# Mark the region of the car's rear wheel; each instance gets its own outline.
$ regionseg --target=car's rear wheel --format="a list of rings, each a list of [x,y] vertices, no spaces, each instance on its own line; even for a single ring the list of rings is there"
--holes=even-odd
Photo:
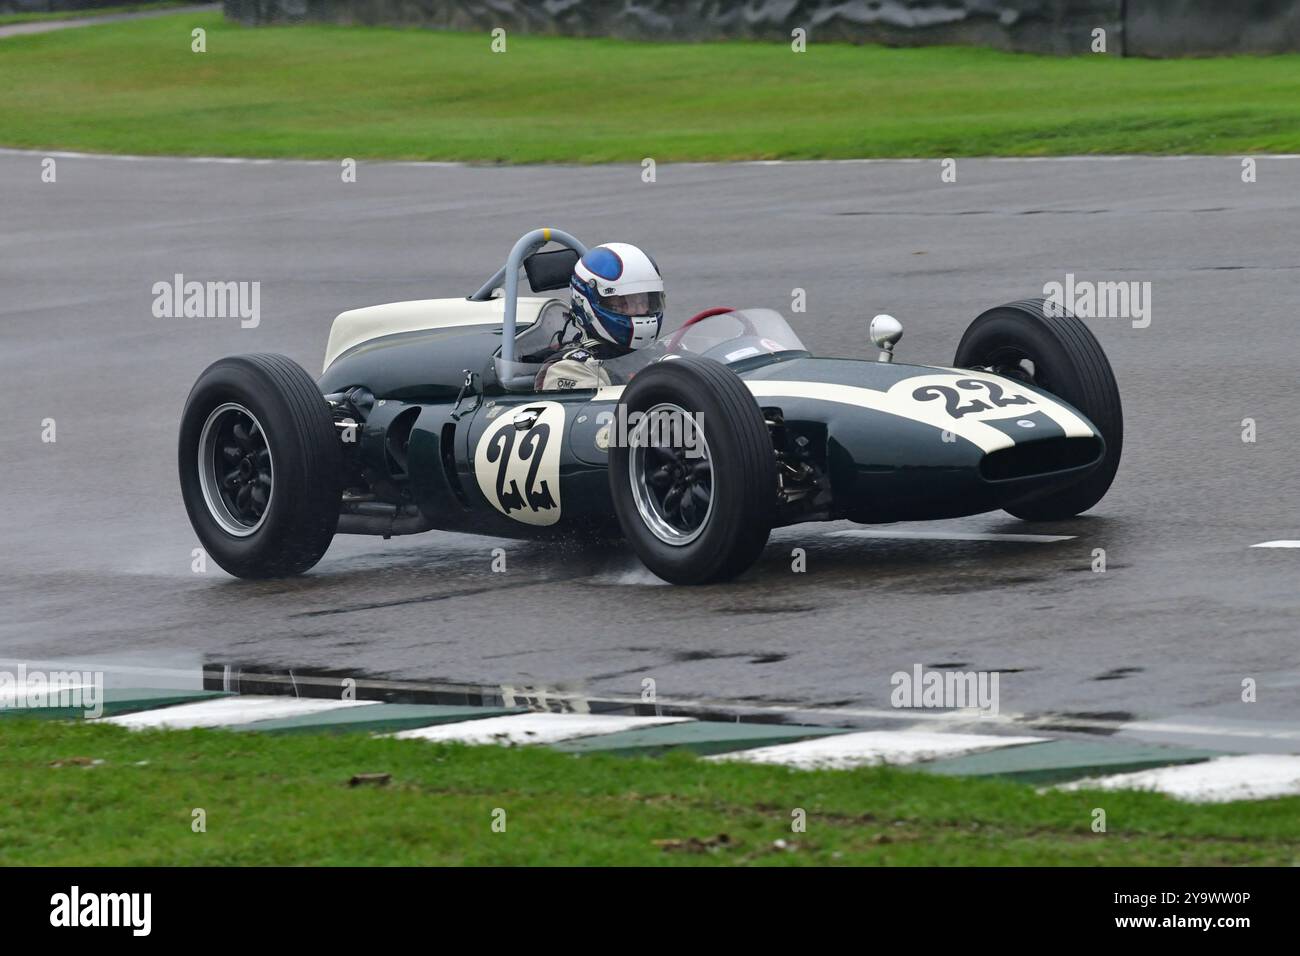
[[[1045,299],[1038,298],[1010,303],[984,312],[971,323],[959,344],[953,364],[959,368],[980,368],[1031,384],[1062,399],[1079,411],[1096,426],[1106,447],[1101,463],[1073,483],[1015,501],[1004,506],[1009,513],[1025,520],[1059,520],[1082,513],[1097,504],[1109,489],[1119,465],[1123,439],[1123,415],[1118,387],[1106,355],[1088,327],[1071,313],[1045,309]]]
[[[206,369],[193,387],[183,412],[178,449],[178,462],[182,494],[192,524],[207,554],[230,574],[246,578],[270,578],[301,573],[316,564],[326,551],[337,528],[342,490],[341,452],[332,416],[316,384],[302,367],[280,355],[256,354],[223,358]]]
[[[676,584],[703,584],[729,579],[746,571],[761,553],[769,535],[776,496],[776,465],[770,436],[760,408],[741,380],[721,363],[696,357],[680,357],[656,363],[638,372],[624,392],[611,429],[627,421],[627,442],[611,433],[609,477],[614,508],[623,533],[646,566],[659,577]]]

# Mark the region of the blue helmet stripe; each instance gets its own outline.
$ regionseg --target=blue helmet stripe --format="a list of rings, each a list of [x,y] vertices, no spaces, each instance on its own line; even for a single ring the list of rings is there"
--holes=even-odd
[[[612,250],[602,246],[597,246],[586,253],[582,259],[583,265],[595,275],[610,281],[615,280],[621,276],[624,268],[621,258]]]

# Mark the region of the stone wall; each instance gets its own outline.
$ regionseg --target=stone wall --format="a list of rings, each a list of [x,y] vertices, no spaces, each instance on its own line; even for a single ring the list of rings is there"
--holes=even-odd
[[[689,41],[745,38],[788,42],[795,27],[806,29],[810,40],[903,45],[962,44],[1007,50],[1062,54],[1090,53],[1093,29],[1105,29],[1108,54],[1161,57],[1300,51],[1300,0],[225,0],[226,16],[249,25],[309,21],[351,24],[418,26],[436,29],[487,31],[499,26],[513,32]],[[91,2],[95,0],[43,0],[47,2]]]
[[[1300,51],[1300,0],[1127,0],[1125,26],[1130,55],[1161,57],[1216,55],[1236,53],[1263,54]]]
[[[687,41],[738,38],[789,41],[794,28],[805,28],[810,40],[905,45],[960,44],[1056,53],[1087,52],[1092,29],[1103,26],[1117,42],[1123,0],[458,0],[225,0],[226,16],[249,25],[307,21],[373,25],[396,25],[485,32],[500,26],[511,32]]]

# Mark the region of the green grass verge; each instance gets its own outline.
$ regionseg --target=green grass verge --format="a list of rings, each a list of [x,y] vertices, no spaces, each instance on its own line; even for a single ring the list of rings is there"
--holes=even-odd
[[[0,40],[0,139],[4,145],[138,153],[288,157],[428,159],[497,162],[566,162],[706,160],[1114,153],[1243,153],[1300,151],[1300,55],[1155,61],[1089,56],[1054,58],[963,48],[896,49],[815,43],[802,55],[779,43],[648,44],[602,39],[511,36],[506,54],[492,54],[487,35],[325,26],[242,28],[212,14],[161,18]],[[207,29],[207,53],[191,53],[190,29]]]
[[[660,759],[568,755],[544,748],[467,747],[357,736],[285,736],[207,731],[134,733],[117,728],[13,717],[0,721],[0,774],[7,796],[0,804],[0,864],[78,865],[305,864],[778,864],[1145,865],[1294,864],[1300,861],[1300,798],[1211,806],[1184,805],[1158,795],[1134,793],[1046,793],[1007,782],[948,778],[892,769],[805,772],[776,767],[708,763],[680,753]],[[388,785],[349,786],[353,774],[390,773]],[[1108,832],[1092,833],[1093,808],[1106,809]],[[807,832],[791,832],[793,809],[807,811]],[[191,832],[193,809],[206,811],[206,833]],[[505,809],[506,832],[492,832],[493,810]]]
[[[45,12],[13,13],[0,13],[0,26],[22,23],[58,21],[78,19],[91,19],[112,14],[128,13],[158,10],[187,5],[193,0],[154,0],[154,2],[146,2],[88,9]]]

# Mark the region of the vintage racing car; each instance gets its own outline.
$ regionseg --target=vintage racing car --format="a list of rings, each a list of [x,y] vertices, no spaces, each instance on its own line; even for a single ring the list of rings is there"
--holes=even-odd
[[[1111,485],[1121,454],[1123,412],[1112,370],[1096,339],[1081,321],[1033,299],[1002,305],[979,314],[963,335],[950,368],[891,361],[902,327],[887,315],[871,321],[878,361],[812,357],[779,313],[766,309],[707,309],[652,346],[606,363],[612,385],[538,392],[537,370],[566,338],[567,302],[546,294],[566,287],[584,245],[561,230],[537,229],[521,237],[500,270],[469,297],[391,303],[342,313],[333,323],[319,382],[283,355],[253,354],[220,359],[203,372],[186,400],[179,436],[179,478],[189,518],[208,555],[234,576],[257,578],[303,573],[319,561],[336,533],[403,535],[438,529],[505,537],[621,534],[652,572],[673,583],[713,583],[742,573],[757,559],[774,527],[836,518],[868,523],[949,518],[1002,509],[1026,520],[1065,519],[1095,506]],[[518,295],[522,269],[534,295]]]

